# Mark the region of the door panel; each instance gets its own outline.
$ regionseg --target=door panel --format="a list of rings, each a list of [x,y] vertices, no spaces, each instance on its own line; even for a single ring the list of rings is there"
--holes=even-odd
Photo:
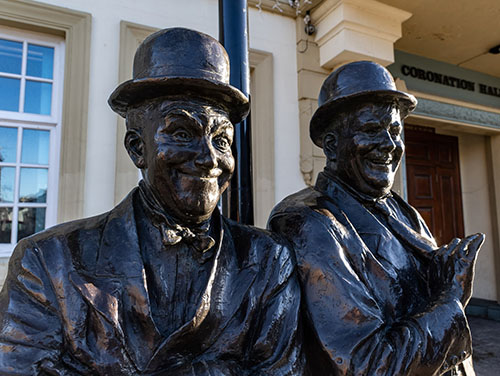
[[[407,170],[408,179],[408,195],[410,203],[422,216],[434,235],[438,234],[439,230],[438,224],[441,223],[441,206],[435,204],[436,190],[435,184],[436,180],[435,170],[432,166],[418,165],[407,162]]]
[[[442,227],[442,233],[440,237],[443,239],[453,239],[454,237],[463,236],[463,222],[461,200],[461,191],[456,187],[460,187],[456,172],[447,168],[441,168],[437,167],[437,175],[439,178],[439,186],[441,201],[441,211],[446,220],[442,223],[447,225]]]
[[[458,141],[456,137],[435,134],[431,128],[414,127],[410,125],[405,127],[406,160],[408,195],[408,202],[417,209],[428,225],[438,244],[448,243],[455,237],[463,237],[463,219],[458,152]]]

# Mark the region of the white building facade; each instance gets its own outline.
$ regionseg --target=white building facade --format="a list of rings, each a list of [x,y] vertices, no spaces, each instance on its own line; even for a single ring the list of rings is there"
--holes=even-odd
[[[407,121],[409,134],[432,133],[435,140],[447,136],[458,154],[455,180],[450,189],[457,197],[458,233],[486,232],[487,238],[478,262],[475,297],[491,301],[500,300],[500,242],[498,237],[500,209],[500,74],[498,56],[480,53],[493,42],[488,22],[500,15],[500,8],[496,1],[483,1],[482,17],[476,17],[471,9],[467,27],[459,15],[469,10],[459,9],[447,21],[437,17],[444,7],[458,6],[450,0],[438,5],[426,0],[416,5],[400,0],[319,0],[298,2],[299,9],[293,8],[288,1],[250,0],[248,13],[251,75],[254,186],[256,224],[264,228],[270,209],[284,197],[313,183],[324,162],[322,152],[309,141],[308,123],[317,105],[317,98],[322,82],[333,69],[347,62],[358,60],[374,60],[388,67],[397,78],[397,86],[415,95],[420,101],[419,107]],[[54,224],[107,211],[120,201],[140,178],[123,148],[124,122],[107,105],[108,96],[118,84],[130,78],[133,55],[139,43],[149,34],[159,29],[178,26],[192,28],[218,38],[218,0],[147,0],[139,2],[130,0],[0,0],[0,90],[0,207],[0,278],[3,282],[9,255],[19,238]],[[419,199],[414,170],[410,155],[402,167],[396,189],[411,200]],[[435,81],[436,74],[457,78],[456,85],[446,85]],[[313,35],[306,35],[304,19],[307,11],[316,30]],[[435,175],[441,166],[428,164],[426,171]],[[479,35],[470,35],[479,23],[484,27]],[[433,197],[432,207],[445,199]]]

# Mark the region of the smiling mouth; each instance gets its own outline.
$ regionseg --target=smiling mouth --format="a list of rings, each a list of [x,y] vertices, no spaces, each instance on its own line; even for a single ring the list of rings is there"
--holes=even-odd
[[[204,174],[190,173],[180,172],[179,170],[179,175],[194,179],[195,179],[208,182],[212,182],[213,180],[217,180],[217,178],[221,175],[219,174]]]
[[[371,163],[378,166],[388,166],[392,165],[392,158],[387,158],[389,159],[373,159],[369,160],[370,162]]]

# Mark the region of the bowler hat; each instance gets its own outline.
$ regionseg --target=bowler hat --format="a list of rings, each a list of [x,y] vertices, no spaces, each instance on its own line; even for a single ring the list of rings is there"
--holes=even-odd
[[[377,102],[396,99],[399,106],[409,113],[415,109],[417,101],[413,95],[397,90],[393,78],[387,69],[377,63],[369,61],[356,61],[342,66],[331,73],[324,82],[321,89],[318,100],[319,107],[314,114],[310,123],[310,136],[312,140],[317,146],[322,147],[322,138],[324,132],[330,125],[335,117],[348,105],[355,103],[364,103]]]
[[[134,57],[133,72],[133,78],[119,85],[109,97],[108,102],[111,108],[121,116],[125,117],[129,107],[140,103],[146,100],[166,96],[171,96],[206,99],[220,105],[228,112],[230,120],[234,123],[238,123],[245,118],[249,110],[249,100],[241,91],[229,84],[230,69],[228,56],[224,48],[217,40],[206,34],[185,28],[169,28],[157,32],[147,37],[138,48]]]

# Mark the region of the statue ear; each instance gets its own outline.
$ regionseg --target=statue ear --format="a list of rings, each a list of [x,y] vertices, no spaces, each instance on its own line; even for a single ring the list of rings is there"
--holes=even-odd
[[[324,136],[323,141],[323,150],[327,158],[328,163],[333,163],[335,167],[337,160],[337,155],[338,137],[336,133],[332,132],[329,132]]]
[[[126,149],[131,159],[137,168],[142,169],[146,167],[144,152],[144,143],[141,135],[136,129],[132,129],[127,131],[125,136],[124,143]]]

